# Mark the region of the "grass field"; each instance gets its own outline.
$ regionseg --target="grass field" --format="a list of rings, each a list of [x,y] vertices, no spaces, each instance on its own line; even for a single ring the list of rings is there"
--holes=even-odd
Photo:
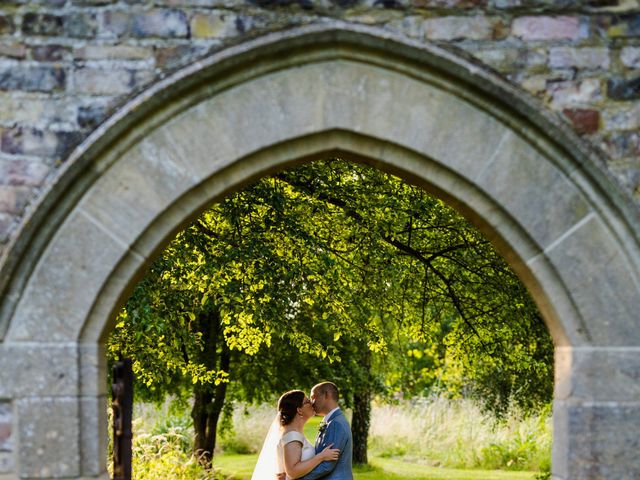
[[[434,480],[438,479],[461,480],[535,480],[540,471],[548,471],[550,464],[551,435],[549,415],[544,413],[530,419],[515,414],[501,421],[483,414],[472,403],[443,400],[425,402],[375,406],[373,411],[369,442],[369,454],[370,466],[355,470],[355,480]],[[134,414],[134,480],[246,480],[250,478],[266,432],[274,418],[274,408],[267,405],[261,407],[239,406],[221,429],[212,471],[204,470],[191,455],[192,431],[189,415],[185,413],[170,413],[166,405],[160,409],[151,405],[138,405]],[[316,416],[306,424],[305,433],[310,440],[315,437],[320,418]]]
[[[465,470],[431,467],[398,460],[379,458],[372,458],[371,466],[364,469],[356,469],[354,480],[434,480],[438,479],[459,480],[533,480],[537,472],[521,472],[477,470]],[[257,459],[257,455],[224,454],[217,457],[214,463],[215,467],[219,468],[225,477],[231,476],[238,480],[247,480],[251,478],[253,467]]]

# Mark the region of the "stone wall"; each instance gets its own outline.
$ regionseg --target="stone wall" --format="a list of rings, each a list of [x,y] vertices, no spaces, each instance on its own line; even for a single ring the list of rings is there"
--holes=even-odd
[[[158,0],[141,3],[130,0],[13,0],[0,3],[0,254],[5,248],[28,208],[71,151],[123,101],[166,74],[228,44],[265,32],[303,24],[338,20],[378,26],[403,33],[418,40],[443,43],[462,49],[542,100],[552,110],[562,113],[578,132],[604,151],[608,169],[625,191],[640,204],[640,40],[640,3],[634,0],[591,0],[569,1],[533,0]]]

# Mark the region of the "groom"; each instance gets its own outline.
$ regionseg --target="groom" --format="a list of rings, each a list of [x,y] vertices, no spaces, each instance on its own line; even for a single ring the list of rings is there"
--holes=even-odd
[[[312,388],[310,396],[316,415],[324,415],[315,443],[316,454],[329,445],[340,450],[340,455],[337,461],[325,461],[299,480],[314,480],[322,478],[324,480],[353,480],[352,465],[352,457],[353,443],[351,430],[346,418],[338,405],[339,395],[336,385],[330,382],[322,382]]]

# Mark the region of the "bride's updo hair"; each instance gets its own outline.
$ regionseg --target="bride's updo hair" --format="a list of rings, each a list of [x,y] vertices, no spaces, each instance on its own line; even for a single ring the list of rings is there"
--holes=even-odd
[[[297,409],[302,407],[305,397],[305,393],[300,390],[292,390],[283,394],[278,401],[278,408],[280,424],[283,426],[290,424],[294,419],[297,413]]]

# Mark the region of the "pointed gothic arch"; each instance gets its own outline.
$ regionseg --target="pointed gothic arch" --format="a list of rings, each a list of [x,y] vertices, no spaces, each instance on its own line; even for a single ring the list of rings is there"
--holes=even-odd
[[[640,223],[637,211],[600,170],[600,158],[537,102],[458,53],[432,45],[419,44],[381,30],[337,24],[302,27],[265,36],[225,49],[166,78],[128,103],[75,151],[23,226],[4,259],[0,277],[0,356],[6,371],[20,369],[19,375],[0,374],[0,398],[10,399],[16,428],[12,457],[18,476],[33,478],[105,477],[106,381],[102,344],[111,327],[110,321],[151,259],[179,229],[210,203],[264,175],[293,164],[333,154],[371,164],[402,177],[444,198],[484,230],[528,287],[543,314],[556,345],[553,470],[555,479],[630,478],[640,475],[637,432],[640,428],[640,325],[636,308],[640,291]]]

